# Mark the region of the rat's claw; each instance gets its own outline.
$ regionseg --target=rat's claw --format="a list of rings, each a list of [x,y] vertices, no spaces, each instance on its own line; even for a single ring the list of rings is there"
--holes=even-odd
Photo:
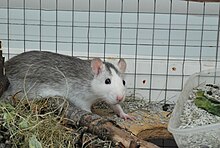
[[[124,114],[120,114],[120,117],[125,120],[133,120],[131,121],[136,120],[136,117],[128,115],[129,114],[122,113]]]

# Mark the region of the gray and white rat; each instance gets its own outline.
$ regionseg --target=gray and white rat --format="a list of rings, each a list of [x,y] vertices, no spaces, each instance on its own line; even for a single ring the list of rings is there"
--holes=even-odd
[[[101,61],[101,59],[97,58],[92,59],[94,60],[84,60],[74,57],[50,52],[42,51],[28,51],[20,54],[6,61],[5,66],[6,75],[10,81],[10,85],[8,89],[3,96],[8,96],[16,93],[20,91],[29,98],[43,97],[54,96],[65,96],[70,102],[84,110],[91,112],[91,108],[92,104],[101,99],[110,105],[114,111],[117,115],[124,119],[134,119],[124,112],[119,103],[124,101],[126,91],[125,82],[123,78],[124,73],[126,69],[126,63],[124,59],[120,59],[116,66],[110,63]]]

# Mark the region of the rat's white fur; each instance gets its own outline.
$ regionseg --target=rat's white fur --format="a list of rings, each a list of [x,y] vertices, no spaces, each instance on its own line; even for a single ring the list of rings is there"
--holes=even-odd
[[[98,81],[97,79],[93,79],[91,84],[93,92],[99,97],[101,98],[105,98],[105,101],[109,104],[118,104],[119,102],[117,100],[117,96],[123,96],[123,98],[125,97],[125,93],[126,89],[122,81],[123,81],[115,71],[111,68],[110,68],[112,75],[110,78],[111,82],[111,84],[106,84],[103,82]]]

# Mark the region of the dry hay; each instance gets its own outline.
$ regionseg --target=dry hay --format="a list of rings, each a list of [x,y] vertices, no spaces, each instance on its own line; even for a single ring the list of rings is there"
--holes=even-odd
[[[69,105],[67,101],[60,101],[64,104],[57,104],[57,100],[61,99],[65,99],[61,97],[56,97],[40,98],[32,100],[26,99],[19,100],[12,96],[12,102],[8,103],[0,102],[0,147],[31,147],[35,148],[48,147],[60,148],[69,147],[110,147],[115,147],[111,141],[107,140],[103,140],[99,139],[96,135],[92,135],[91,133],[87,133],[85,128],[81,127],[76,127],[71,124],[72,121],[65,117],[65,112],[68,106]],[[162,108],[161,103],[154,103],[154,104],[147,102],[143,99],[136,97],[130,96],[132,97],[127,97],[126,101],[122,105],[122,106],[126,112],[134,112],[140,110],[144,110],[151,113],[149,115],[156,114],[160,115],[161,109]],[[94,106],[95,109],[102,108],[109,108],[102,102]],[[122,120],[115,115],[112,119],[116,121],[117,123]],[[140,125],[136,122],[142,121],[142,115],[140,115],[141,120],[135,121],[135,124]],[[149,117],[146,121],[150,122]]]
[[[13,99],[13,103],[8,103],[0,102],[0,147],[29,147],[33,148],[50,147],[57,148],[72,147],[111,147],[111,141],[103,141],[93,135],[86,133],[84,129],[79,127],[77,128],[69,125],[70,121],[65,117],[65,109],[68,104],[66,100],[64,105],[62,103],[62,107],[55,105],[56,99],[63,99],[58,97],[49,97],[51,98],[37,99],[31,101],[26,99],[18,100]]]

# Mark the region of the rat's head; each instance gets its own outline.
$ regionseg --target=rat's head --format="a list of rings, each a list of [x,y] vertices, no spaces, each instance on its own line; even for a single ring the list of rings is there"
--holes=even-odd
[[[123,78],[125,70],[126,70],[126,61],[125,63],[124,59],[120,59],[116,67],[113,64],[105,62],[103,62],[98,58],[96,58],[91,61],[91,67],[94,74],[94,78],[92,81],[92,86],[91,86],[94,93],[100,98],[106,101],[107,103],[112,104],[117,104],[123,101],[124,101],[126,88],[125,86],[125,82]]]

